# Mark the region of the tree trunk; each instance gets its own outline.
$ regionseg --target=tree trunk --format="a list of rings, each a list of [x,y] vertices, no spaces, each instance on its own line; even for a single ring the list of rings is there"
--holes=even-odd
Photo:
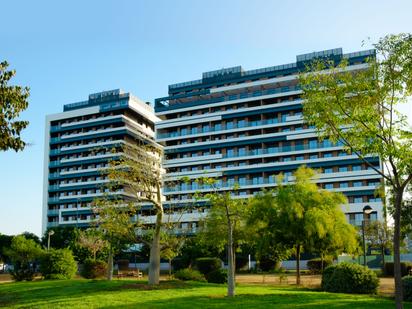
[[[113,277],[113,251],[111,243],[110,245],[108,259],[108,265],[107,276],[107,280],[111,281]]]
[[[228,285],[227,296],[232,298],[235,294],[235,279],[234,262],[233,241],[233,228],[230,220],[228,220]]]
[[[300,283],[300,246],[299,243],[296,247],[296,285],[300,285],[301,281]]]
[[[381,249],[382,265],[382,272],[384,272],[385,258],[385,246],[382,246]]]
[[[400,260],[400,244],[401,232],[400,230],[401,210],[403,194],[403,189],[394,189],[394,234],[393,238],[394,250],[394,268],[395,290],[395,300],[397,309],[403,309],[402,299],[403,301],[402,288],[402,280]]]
[[[170,259],[168,260],[169,264],[168,262],[169,266],[168,264],[169,268],[169,281],[171,279],[172,271],[172,266],[171,261],[173,260]]]
[[[155,230],[154,228],[153,238],[150,250],[150,256],[148,276],[148,281],[149,285],[158,285],[160,276],[160,235],[163,216],[163,209],[161,208],[157,208],[156,221]]]
[[[324,266],[324,260],[323,253],[321,253],[321,271],[323,274]]]

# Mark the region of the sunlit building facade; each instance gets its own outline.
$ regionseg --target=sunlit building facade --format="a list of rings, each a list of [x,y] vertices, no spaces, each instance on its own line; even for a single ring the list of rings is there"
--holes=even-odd
[[[189,207],[188,219],[181,224],[196,231],[197,221],[207,212],[207,205],[194,202],[194,192],[199,191],[207,192],[212,188],[199,186],[195,179],[204,176],[217,178],[220,190],[231,190],[235,198],[246,198],[252,196],[263,189],[275,188],[277,175],[283,173],[285,182],[293,182],[292,174],[302,164],[319,170],[318,184],[321,188],[344,193],[348,199],[348,204],[341,207],[352,224],[359,225],[363,218],[362,208],[369,204],[373,209],[369,219],[382,219],[382,201],[375,196],[375,190],[382,181],[382,177],[354,155],[344,152],[341,144],[334,144],[327,139],[319,142],[315,130],[303,121],[301,91],[298,81],[298,73],[303,70],[308,62],[319,57],[332,59],[336,62],[346,59],[349,64],[348,71],[364,70],[367,66],[366,60],[370,57],[374,57],[374,50],[369,50],[345,54],[339,48],[310,54],[298,55],[295,62],[256,70],[244,71],[240,66],[203,73],[202,79],[170,85],[167,97],[155,99],[155,111],[157,116],[163,120],[156,125],[156,141],[163,145],[165,153],[164,167],[166,171],[164,190],[166,208]],[[371,155],[366,159],[377,168],[382,168],[379,157]],[[181,182],[182,177],[188,177],[191,181]],[[233,191],[235,183],[239,185],[240,189]]]

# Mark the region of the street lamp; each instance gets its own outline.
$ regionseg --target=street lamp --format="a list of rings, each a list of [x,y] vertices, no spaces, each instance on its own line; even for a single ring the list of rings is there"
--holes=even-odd
[[[365,233],[365,216],[370,215],[373,210],[369,205],[365,205],[363,209],[362,229],[363,246],[364,260],[364,265],[366,268],[366,250]]]
[[[55,234],[54,230],[50,230],[48,233],[48,242],[47,251],[49,251],[50,247],[50,237]]]

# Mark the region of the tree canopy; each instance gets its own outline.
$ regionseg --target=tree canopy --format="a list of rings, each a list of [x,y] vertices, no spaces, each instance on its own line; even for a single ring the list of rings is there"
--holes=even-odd
[[[0,150],[5,151],[11,149],[17,151],[23,150],[26,144],[21,138],[21,132],[28,126],[29,122],[27,121],[19,120],[20,113],[25,110],[28,106],[29,88],[16,85],[9,85],[10,80],[15,76],[16,72],[15,70],[8,70],[9,65],[6,61],[0,62]]]

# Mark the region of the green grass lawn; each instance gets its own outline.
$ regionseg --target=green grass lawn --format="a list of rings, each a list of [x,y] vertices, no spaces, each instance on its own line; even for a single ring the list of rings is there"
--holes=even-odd
[[[24,282],[20,283],[6,283],[0,284],[0,308],[105,308],[200,308],[321,308],[394,308],[393,300],[377,296],[340,294],[327,293],[310,290],[287,287],[277,287],[265,285],[238,285],[237,290],[237,297],[230,299],[225,297],[226,290],[224,285],[218,285],[203,283],[163,282],[159,287],[151,289],[143,282],[128,280],[114,280],[110,282],[102,280],[80,280]],[[404,308],[412,308],[412,303],[407,303]]]

